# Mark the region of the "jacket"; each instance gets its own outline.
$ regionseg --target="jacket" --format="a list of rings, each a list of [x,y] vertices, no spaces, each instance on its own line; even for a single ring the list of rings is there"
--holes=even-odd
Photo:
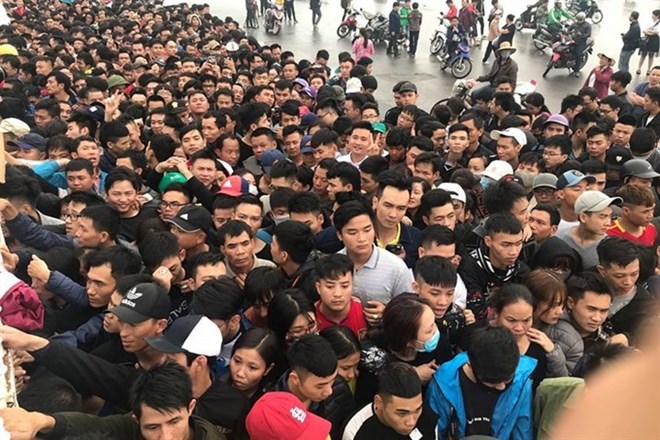
[[[622,36],[623,43],[622,51],[633,51],[637,49],[640,45],[641,41],[641,31],[640,26],[638,21],[633,21],[635,22],[631,22],[629,30],[624,34]]]
[[[536,366],[536,360],[526,356],[521,356],[512,381],[508,387],[500,396],[494,409],[491,425],[492,435],[500,440],[528,440],[533,438],[532,401],[532,387],[531,376]],[[461,438],[465,437],[465,429],[467,422],[467,416],[460,386],[459,371],[468,361],[468,354],[464,352],[457,355],[453,360],[442,365],[434,375],[429,385],[426,395],[426,400],[431,408],[438,416],[438,432],[439,438],[447,438],[453,423],[456,419],[458,423],[456,437]]]
[[[537,249],[533,257],[529,262],[529,265],[532,270],[539,268],[555,268],[557,259],[562,258],[572,260],[572,265],[569,269],[571,273],[576,273],[582,271],[582,263],[581,258],[578,252],[572,248],[561,239],[557,237],[550,237],[543,242]]]
[[[49,183],[57,188],[68,189],[68,183],[66,179],[66,173],[62,171],[59,171],[59,164],[55,161],[46,161],[34,167],[33,171]],[[99,177],[99,185],[93,189],[99,194],[103,194],[105,191],[105,180],[107,176],[107,172],[101,171]]]
[[[55,247],[60,247],[74,248],[74,238],[66,235],[57,234],[44,228],[40,225],[34,222],[31,218],[24,214],[20,213],[17,217],[6,222],[7,227],[13,236],[19,240],[24,244],[39,250],[45,251]]]
[[[13,273],[0,271],[0,315],[3,324],[15,327],[21,330],[26,331],[43,330],[45,313],[44,307],[36,291],[18,278]]]
[[[600,67],[595,67],[590,73],[587,77],[583,87],[588,87],[592,77],[592,75],[595,76],[593,87],[596,89],[599,99],[606,97],[609,93],[609,87],[610,79],[613,73],[613,69],[608,65],[603,71]]]
[[[488,82],[492,85],[496,80],[498,78],[505,76],[510,77],[513,81],[514,85],[517,81],[518,69],[518,63],[510,57],[506,60],[503,61],[501,57],[496,57],[495,61],[493,64],[489,73],[478,77],[476,81],[481,82]]]
[[[415,9],[408,15],[410,33],[411,32],[419,32],[420,30],[423,16],[421,12]]]
[[[552,325],[544,325],[539,328],[542,331],[551,339],[555,346],[552,352],[548,353],[546,357],[549,376],[557,377],[570,375],[584,352],[584,346],[582,338],[578,332],[571,323],[567,313],[565,312],[558,322]]]
[[[117,415],[105,417],[100,417],[87,414],[69,412],[71,413],[58,413],[54,415],[56,423],[54,429],[47,435],[40,435],[39,438],[54,439],[62,439],[77,436],[81,436],[94,431],[110,435],[114,438],[120,438],[124,440],[140,440],[144,438],[141,434],[139,424],[134,421],[131,415]],[[192,415],[189,422],[193,432],[192,440],[227,440],[227,436],[219,432],[214,425],[203,419]]]
[[[611,325],[611,335],[621,333],[626,335],[631,346],[635,346],[635,340],[639,329],[646,320],[646,318],[651,316],[653,308],[654,299],[646,289],[638,285],[634,296],[630,302],[616,313],[607,319]]]
[[[649,122],[649,115],[648,111],[642,115],[639,125],[641,127],[647,127],[653,129],[657,136],[660,136],[660,113],[654,117]]]
[[[388,29],[390,33],[400,34],[401,30],[401,24],[400,17],[398,12],[394,10],[392,10],[389,14],[389,20]]]

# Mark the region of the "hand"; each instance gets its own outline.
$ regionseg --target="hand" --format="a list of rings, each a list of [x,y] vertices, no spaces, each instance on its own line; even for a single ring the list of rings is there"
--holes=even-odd
[[[30,352],[38,350],[45,347],[49,344],[48,340],[35,335],[31,335],[22,331],[6,325],[0,325],[0,339],[2,339],[3,345],[7,348],[18,350],[22,350]]]
[[[369,300],[363,307],[363,311],[366,319],[369,325],[373,326],[377,325],[381,322],[383,313],[385,306],[383,303],[373,300]]]
[[[629,342],[627,336],[621,333],[611,336],[609,340],[608,339],[608,344],[619,344],[623,345],[627,347],[629,346]]]
[[[181,158],[178,158],[181,160],[176,161],[175,164],[176,169],[188,180],[192,178],[194,176],[193,175],[186,161]]]
[[[48,282],[51,272],[45,262],[37,256],[33,254],[32,259],[27,268],[28,275],[33,279],[44,284]]]
[[[12,253],[5,247],[0,247],[0,253],[5,269],[9,272],[14,272],[18,263],[19,259],[18,255]]]
[[[548,337],[545,333],[537,329],[532,328],[527,332],[527,336],[530,341],[539,344],[548,354],[554,350],[554,344]]]
[[[12,220],[18,216],[19,212],[9,200],[4,198],[0,198],[0,211],[3,220]]]
[[[5,431],[9,433],[12,440],[30,440],[36,438],[37,434],[50,432],[55,427],[55,418],[36,412],[29,412],[21,408],[15,407],[0,410],[0,418],[2,418]]]
[[[173,276],[169,269],[163,266],[159,266],[152,274],[155,282],[165,289],[165,290],[169,292],[172,282]]]
[[[429,382],[435,373],[438,367],[435,360],[428,363],[417,366],[415,369],[422,383],[425,384]]]
[[[143,195],[138,195],[137,198],[138,203],[140,206],[140,207],[145,205],[147,203],[153,199],[149,198],[148,198]]]
[[[412,221],[408,216],[404,216],[401,221],[404,224],[408,226],[412,226]]]
[[[177,169],[177,163],[186,161],[182,158],[177,156],[173,156],[162,162],[157,165],[155,170],[159,173],[163,173],[168,170]]]
[[[182,293],[191,293],[194,291],[193,286],[193,279],[189,278],[182,281],[177,284]]]
[[[473,312],[469,309],[464,309],[463,311],[465,319],[465,323],[466,325],[470,325],[476,322],[476,319]]]
[[[104,99],[105,111],[105,122],[110,122],[114,120],[114,115],[119,109],[119,107],[122,101],[122,92],[118,90],[111,97]]]

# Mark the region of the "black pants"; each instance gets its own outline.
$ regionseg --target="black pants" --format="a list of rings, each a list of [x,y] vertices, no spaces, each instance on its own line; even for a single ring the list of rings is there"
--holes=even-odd
[[[478,18],[477,18],[474,26],[476,31],[476,24],[478,23],[480,28],[479,35],[484,35],[484,25],[485,27],[484,19],[482,15],[479,15]]]
[[[489,58],[492,52],[494,52],[495,49],[491,41],[489,41],[482,61],[484,62],[488,61]]]
[[[261,0],[260,3],[260,13],[263,15],[266,9],[267,10],[268,8],[268,0]]]
[[[313,7],[312,10],[312,19],[313,25],[317,25],[319,22],[322,16],[321,10],[320,6],[316,7]]]
[[[409,34],[409,51],[412,55],[416,53],[419,37],[420,31],[410,31]]]
[[[579,66],[580,60],[582,54],[586,48],[586,42],[580,41],[576,41],[572,48],[572,54],[574,58],[574,70],[578,72],[577,67]]]
[[[390,32],[389,39],[389,41],[387,49],[387,53],[391,53],[395,55],[399,55],[398,40],[398,33],[396,32]]]
[[[289,21],[293,20],[297,21],[295,10],[294,3],[293,1],[290,2],[286,1],[284,5],[284,10],[285,16]]]

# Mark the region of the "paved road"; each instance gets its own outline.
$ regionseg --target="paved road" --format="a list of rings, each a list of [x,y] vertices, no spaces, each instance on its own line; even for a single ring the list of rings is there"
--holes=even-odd
[[[552,70],[544,80],[541,76],[550,54],[549,48],[544,52],[538,51],[532,44],[531,29],[516,34],[513,45],[519,50],[513,55],[520,67],[519,81],[534,79],[538,81],[537,91],[543,93],[551,110],[558,109],[562,97],[581,88],[586,75],[597,63],[596,53],[603,52],[617,58],[621,47],[620,34],[628,28],[628,16],[631,11],[638,10],[642,16],[641,25],[649,23],[652,9],[660,8],[660,0],[597,0],[604,13],[604,18],[600,25],[592,25],[592,33],[596,40],[594,56],[590,58],[581,78],[569,75],[567,70]],[[424,19],[416,58],[410,58],[405,54],[398,58],[393,58],[385,54],[385,46],[378,46],[375,58],[374,71],[380,85],[376,97],[385,109],[392,105],[391,86],[402,78],[412,80],[420,91],[419,105],[427,110],[437,101],[449,95],[454,81],[450,74],[440,70],[437,59],[429,54],[429,41],[437,24],[436,18],[440,10],[446,11],[445,0],[419,0]],[[342,10],[339,5],[341,0],[324,0],[322,10],[323,16],[317,29],[312,26],[308,0],[296,0],[295,5],[299,24],[286,24],[277,38],[267,34],[261,29],[250,32],[262,43],[278,42],[286,49],[293,51],[297,59],[313,59],[317,50],[324,48],[330,52],[332,65],[337,65],[336,56],[341,51],[350,50],[350,40],[337,38],[336,29],[341,21]],[[245,20],[244,0],[222,0],[212,5],[213,12],[222,17],[231,16],[241,23]],[[390,0],[354,0],[355,5],[369,11],[377,11],[387,14],[391,8]],[[500,0],[506,14],[511,13],[518,15],[531,0]],[[486,46],[485,41],[482,47],[473,48],[474,67],[471,76],[481,75],[488,67],[480,63]],[[630,61],[634,71],[639,58],[636,54]],[[633,77],[633,83],[645,79]]]

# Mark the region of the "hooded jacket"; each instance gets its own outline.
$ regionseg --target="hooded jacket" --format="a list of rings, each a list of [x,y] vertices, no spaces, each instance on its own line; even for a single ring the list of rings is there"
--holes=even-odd
[[[530,268],[533,270],[539,268],[553,268],[557,259],[561,257],[567,257],[573,260],[573,265],[569,268],[572,273],[579,273],[582,269],[582,264],[580,255],[565,242],[557,237],[550,237],[543,242],[537,249],[537,251],[529,263]]]
[[[532,401],[532,387],[531,376],[537,364],[536,360],[526,356],[521,356],[512,381],[504,392],[500,396],[494,409],[491,425],[492,436],[500,440],[528,440],[533,438]],[[457,355],[453,360],[442,365],[434,375],[429,385],[426,395],[426,400],[431,408],[438,416],[438,423],[437,430],[439,438],[449,438],[450,430],[454,421],[458,422],[456,438],[465,438],[465,429],[467,422],[467,417],[460,385],[459,371],[468,361],[468,356],[465,352]]]

